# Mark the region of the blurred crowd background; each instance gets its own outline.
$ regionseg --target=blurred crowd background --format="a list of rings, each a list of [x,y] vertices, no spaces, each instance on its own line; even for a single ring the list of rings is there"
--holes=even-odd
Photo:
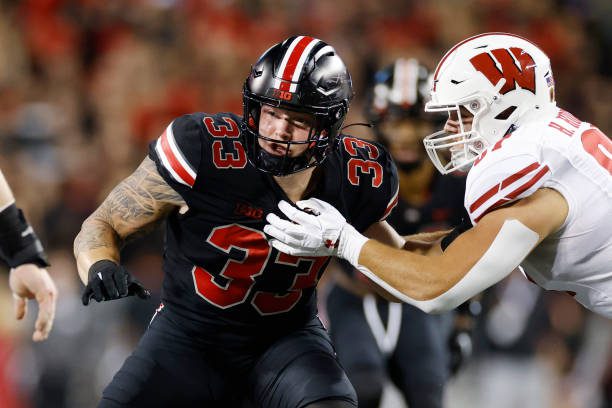
[[[292,34],[309,34],[325,40],[337,49],[352,73],[356,95],[347,123],[363,121],[363,97],[375,70],[399,57],[416,57],[431,68],[451,45],[473,34],[488,31],[505,31],[523,35],[540,45],[552,60],[559,105],[612,136],[612,3],[608,0],[439,0],[333,0],[0,0],[0,166],[13,188],[16,198],[47,247],[60,294],[55,326],[49,340],[39,345],[30,342],[33,322],[15,322],[6,278],[0,281],[0,408],[52,407],[90,407],[143,332],[160,298],[162,235],[159,231],[124,248],[123,263],[156,294],[149,302],[130,299],[83,307],[80,300],[81,287],[72,255],[72,242],[81,224],[117,182],[131,172],[146,155],[148,142],[157,137],[175,116],[193,111],[242,113],[241,87],[252,63],[266,48]],[[565,294],[546,294],[520,277],[513,276],[488,291],[483,300],[484,312],[476,330],[475,358],[449,385],[446,399],[448,407],[531,407],[596,408],[612,406],[611,322],[592,316]],[[352,127],[350,133],[370,138],[368,127]]]

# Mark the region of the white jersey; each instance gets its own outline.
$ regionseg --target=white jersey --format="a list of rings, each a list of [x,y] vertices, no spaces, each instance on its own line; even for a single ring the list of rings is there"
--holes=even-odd
[[[590,123],[582,122],[563,110],[556,108],[540,119],[521,126],[483,153],[468,174],[466,185],[465,206],[474,225],[486,213],[498,207],[531,195],[539,188],[551,188],[563,195],[569,207],[567,219],[560,230],[548,237],[534,249],[522,265],[527,275],[544,289],[570,292],[583,306],[612,319],[612,141]]]

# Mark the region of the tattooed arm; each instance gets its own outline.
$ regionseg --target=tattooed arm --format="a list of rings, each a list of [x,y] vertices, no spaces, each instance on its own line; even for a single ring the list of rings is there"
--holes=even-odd
[[[74,242],[74,251],[81,280],[87,285],[89,267],[97,261],[107,259],[119,263],[119,251],[126,238],[138,232],[143,232],[149,230],[160,220],[169,214],[174,208],[186,205],[181,196],[165,182],[158,172],[154,163],[148,156],[134,172],[115,187],[100,206],[83,223],[81,229]]]

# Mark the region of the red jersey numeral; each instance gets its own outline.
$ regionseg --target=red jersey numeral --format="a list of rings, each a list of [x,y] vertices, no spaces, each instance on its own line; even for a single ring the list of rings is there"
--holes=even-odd
[[[232,224],[215,228],[207,238],[206,242],[228,254],[229,259],[224,266],[219,276],[215,276],[203,267],[195,266],[192,272],[196,293],[210,303],[220,308],[224,309],[244,303],[255,284],[255,277],[261,275],[268,264],[271,249],[263,232],[236,224]],[[310,266],[305,273],[296,275],[291,286],[284,295],[260,291],[253,296],[252,304],[259,313],[263,315],[282,313],[291,310],[302,297],[302,290],[316,285],[320,271],[327,261],[328,257],[295,257],[280,252],[273,263],[283,265],[297,266],[303,262],[309,262]]]
[[[360,174],[366,173],[372,174],[372,186],[376,188],[381,187],[383,180],[383,169],[381,164],[376,161],[380,154],[379,149],[374,144],[358,139],[349,137],[345,137],[343,140],[343,144],[346,151],[352,156],[358,156],[358,149],[367,149],[368,158],[372,160],[366,160],[354,157],[349,160],[347,164],[348,176],[349,182],[353,185],[360,185]]]
[[[220,118],[227,124],[216,125],[213,117],[205,117],[203,120],[208,132],[214,137],[224,137],[235,138],[239,136],[240,132],[239,128],[237,124],[232,118],[224,116]]]
[[[237,141],[232,142],[235,152],[229,152],[224,149],[223,142],[218,140],[213,142],[212,148],[213,152],[213,162],[216,167],[220,169],[235,168],[245,168],[247,161],[246,153],[241,143]]]
[[[581,138],[584,150],[588,153],[605,169],[612,175],[612,141],[602,132],[597,128],[590,128],[582,133]]]
[[[327,260],[327,257],[297,257],[279,252],[275,263],[288,265],[297,266],[302,262],[309,262],[310,266],[304,274],[297,274],[294,279],[293,283],[288,291],[285,295],[278,295],[274,293],[260,291],[255,294],[252,303],[261,315],[268,315],[286,312],[292,309],[302,297],[302,290],[306,288],[315,286],[321,269]]]
[[[348,178],[351,184],[355,185],[359,185],[360,178],[358,173],[373,173],[372,182],[372,186],[376,188],[380,187],[383,181],[382,177],[383,171],[382,167],[379,162],[372,161],[368,161],[360,159],[355,158],[351,158],[348,163]]]
[[[368,157],[371,159],[377,159],[379,155],[379,149],[374,145],[365,141],[354,138],[346,137],[342,139],[346,151],[352,156],[357,156],[357,152],[356,148],[363,148],[367,149],[368,153]]]
[[[213,162],[216,168],[221,169],[238,168],[236,169],[244,168],[247,163],[247,157],[244,149],[242,145],[239,141],[234,141],[230,144],[233,146],[233,151],[228,151],[221,140],[215,140],[212,145],[212,156]],[[225,116],[220,117],[226,124],[215,124],[214,118],[206,116],[203,120],[209,134],[216,138],[229,138],[234,139],[240,136],[240,130],[236,122],[232,118]]]
[[[270,248],[263,232],[235,224],[214,228],[206,242],[228,254],[229,258],[219,275],[226,280],[221,284],[219,279],[202,267],[195,266],[192,272],[196,291],[199,295],[210,303],[220,308],[224,309],[244,302],[255,282],[254,278],[263,272],[270,252]],[[235,259],[236,255],[232,256],[232,251],[239,253],[239,259]]]

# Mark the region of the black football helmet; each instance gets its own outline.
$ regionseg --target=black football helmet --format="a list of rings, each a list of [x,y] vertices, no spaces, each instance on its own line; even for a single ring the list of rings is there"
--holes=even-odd
[[[424,107],[429,95],[431,75],[429,69],[414,58],[407,59],[399,58],[390,65],[380,70],[375,73],[373,82],[367,95],[367,100],[365,106],[365,115],[374,125],[388,119],[417,118],[424,118]]]
[[[376,72],[366,94],[365,113],[366,118],[372,123],[375,136],[391,153],[398,167],[403,170],[409,171],[417,167],[426,157],[421,140],[427,133],[420,135],[418,133],[421,127],[435,119],[425,114],[424,107],[429,95],[431,73],[424,65],[414,58],[407,59],[401,58],[396,60],[390,65]],[[397,141],[402,133],[401,127],[407,123],[411,123],[412,129],[411,133],[416,132],[417,134],[410,137],[410,142],[406,142],[406,136],[404,132],[404,142]],[[414,152],[414,157],[407,159],[405,151],[419,149],[418,154]],[[398,150],[403,150],[403,156],[396,155]],[[419,137],[418,143],[414,138]]]
[[[337,147],[337,137],[348,110],[353,95],[351,78],[346,66],[332,47],[319,39],[307,36],[294,36],[268,49],[252,67],[251,71],[244,84],[243,91],[244,118],[242,126],[242,140],[250,162],[258,169],[279,176],[291,174],[322,163],[330,152]],[[270,139],[259,134],[259,119],[262,104],[314,115],[315,125],[310,129],[308,140],[299,142]],[[262,149],[259,143],[259,138],[288,145],[284,156],[274,156]],[[307,150],[298,157],[289,157],[289,149],[292,144],[308,144]]]

